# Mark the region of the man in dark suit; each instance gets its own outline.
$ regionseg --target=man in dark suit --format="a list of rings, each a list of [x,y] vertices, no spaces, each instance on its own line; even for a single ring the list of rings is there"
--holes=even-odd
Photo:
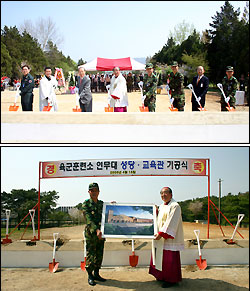
[[[21,83],[20,90],[22,109],[24,111],[33,111],[33,90],[35,85],[34,84],[34,79],[31,75],[30,73],[30,69],[28,65],[23,65],[22,68],[23,77]]]
[[[197,69],[197,73],[198,75],[194,77],[192,83],[194,91],[202,107],[206,106],[205,105],[205,97],[208,90],[209,85],[209,81],[207,77],[205,76],[204,75],[204,68],[201,66],[200,65]],[[191,98],[192,106],[192,111],[199,111],[200,106],[199,105],[195,98],[194,94],[192,94],[192,100]]]
[[[89,77],[85,76],[85,70],[84,68],[80,66],[78,70],[79,75],[78,78],[76,87],[79,89],[79,101],[82,112],[92,112],[92,102],[91,83],[91,79],[90,81]]]

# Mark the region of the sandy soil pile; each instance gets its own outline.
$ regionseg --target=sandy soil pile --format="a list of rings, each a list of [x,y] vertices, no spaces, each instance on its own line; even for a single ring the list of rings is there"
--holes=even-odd
[[[58,94],[57,97],[59,112],[72,112],[72,108],[76,107],[76,100],[74,94],[66,94]],[[206,97],[206,104],[205,108],[209,111],[220,112],[220,96],[219,92],[209,92]],[[107,106],[107,93],[92,93],[93,99],[93,112],[99,113],[104,113],[104,107]],[[161,93],[162,94],[157,94],[156,108],[156,112],[170,112],[169,107],[170,105],[169,98],[164,88]],[[6,112],[9,111],[9,106],[13,105],[16,91],[6,90],[3,92],[1,92],[1,100],[2,112]],[[128,112],[140,112],[139,107],[141,104],[141,93],[137,91],[137,92],[128,93],[129,101]],[[186,99],[185,112],[191,112],[191,91],[185,88],[185,95]],[[33,106],[34,112],[39,112],[39,89],[35,87],[34,92],[34,104]],[[238,111],[249,111],[249,107],[240,105],[236,107]],[[19,96],[17,104],[21,107],[19,107],[18,112],[22,111]]]
[[[51,290],[101,290],[121,290],[152,291],[161,289],[161,283],[156,281],[154,277],[148,274],[148,268],[133,268],[129,267],[109,268],[103,268],[99,273],[108,280],[103,283],[99,283],[93,287],[89,286],[87,282],[87,273],[80,269],[63,269],[59,267],[57,273],[49,273],[49,269],[1,269],[1,290],[5,291],[22,290],[44,291]],[[205,270],[199,270],[197,266],[186,266],[182,271],[183,280],[176,286],[168,290],[185,290],[220,291],[224,290],[231,291],[238,291],[249,290],[249,267],[238,266],[226,267],[210,267]]]

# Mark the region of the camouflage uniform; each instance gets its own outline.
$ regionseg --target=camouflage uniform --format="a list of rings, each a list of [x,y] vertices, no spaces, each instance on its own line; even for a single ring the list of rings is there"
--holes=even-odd
[[[226,97],[230,97],[229,103],[231,108],[232,107],[235,108],[235,101],[236,103],[235,95],[237,88],[237,80],[233,75],[229,80],[227,76],[225,76],[222,81],[223,89],[224,92]],[[228,111],[226,107],[228,107],[227,103],[226,103],[223,95],[221,93],[221,111]]]
[[[184,80],[184,76],[179,72],[177,72],[174,76],[174,73],[172,71],[169,76],[169,85],[171,92],[171,97],[174,98],[173,105],[174,107],[178,109],[178,111],[184,111],[185,101],[184,84],[183,86]]]
[[[143,95],[147,97],[144,100],[144,106],[148,107],[149,111],[151,112],[155,112],[156,102],[156,96],[157,82],[157,78],[155,74],[153,72],[152,74],[149,78],[148,74],[145,74],[143,80]]]
[[[85,217],[86,221],[85,233],[86,245],[86,267],[87,271],[91,272],[95,270],[100,270],[103,258],[104,245],[105,239],[100,240],[97,236],[96,230],[101,228],[102,211],[103,207],[103,201],[99,200],[95,203],[92,199],[88,199],[84,201],[82,207],[83,213]]]

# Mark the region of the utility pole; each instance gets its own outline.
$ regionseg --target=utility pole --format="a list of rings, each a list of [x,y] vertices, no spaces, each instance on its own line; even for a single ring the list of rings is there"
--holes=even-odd
[[[219,185],[219,203],[218,208],[220,211],[220,206],[221,192],[221,182],[224,180],[221,180],[221,177],[218,181]],[[220,218],[220,213],[219,211],[218,217],[219,223],[221,223]]]

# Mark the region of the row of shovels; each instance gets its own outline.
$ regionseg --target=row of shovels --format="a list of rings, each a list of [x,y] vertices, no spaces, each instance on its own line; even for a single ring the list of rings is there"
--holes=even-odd
[[[230,106],[229,102],[227,99],[223,90],[223,87],[221,83],[216,84],[221,91],[223,95],[224,99],[228,106],[226,107],[228,111],[235,111],[235,109],[234,108]],[[191,85],[190,83],[187,87],[191,90],[196,100],[199,105],[199,110],[202,111],[207,111],[206,109],[202,107],[200,101],[196,95],[194,91],[192,83]],[[20,92],[19,88],[19,86],[15,96],[15,100],[14,105],[10,105],[9,110],[10,111],[17,111],[19,107],[16,103]],[[171,106],[169,107],[170,111],[178,111],[178,109],[173,106],[173,104],[174,98],[171,98],[169,94],[169,87],[170,86],[166,85],[167,94],[168,94],[170,101]],[[75,112],[81,112],[81,107],[80,109],[78,105],[79,99],[79,95],[77,90],[76,92],[76,107],[72,109],[74,113]],[[144,102],[142,102],[142,106],[139,106],[140,112],[149,112],[149,111],[148,107],[144,106]],[[52,107],[50,103],[48,103],[48,106],[44,106],[43,110],[41,111],[51,111]],[[114,109],[108,105],[108,107],[105,107],[105,112],[114,112]],[[144,98],[142,88],[142,84],[138,83],[141,93],[142,101],[144,101]],[[110,95],[109,88],[107,88],[109,97]]]

